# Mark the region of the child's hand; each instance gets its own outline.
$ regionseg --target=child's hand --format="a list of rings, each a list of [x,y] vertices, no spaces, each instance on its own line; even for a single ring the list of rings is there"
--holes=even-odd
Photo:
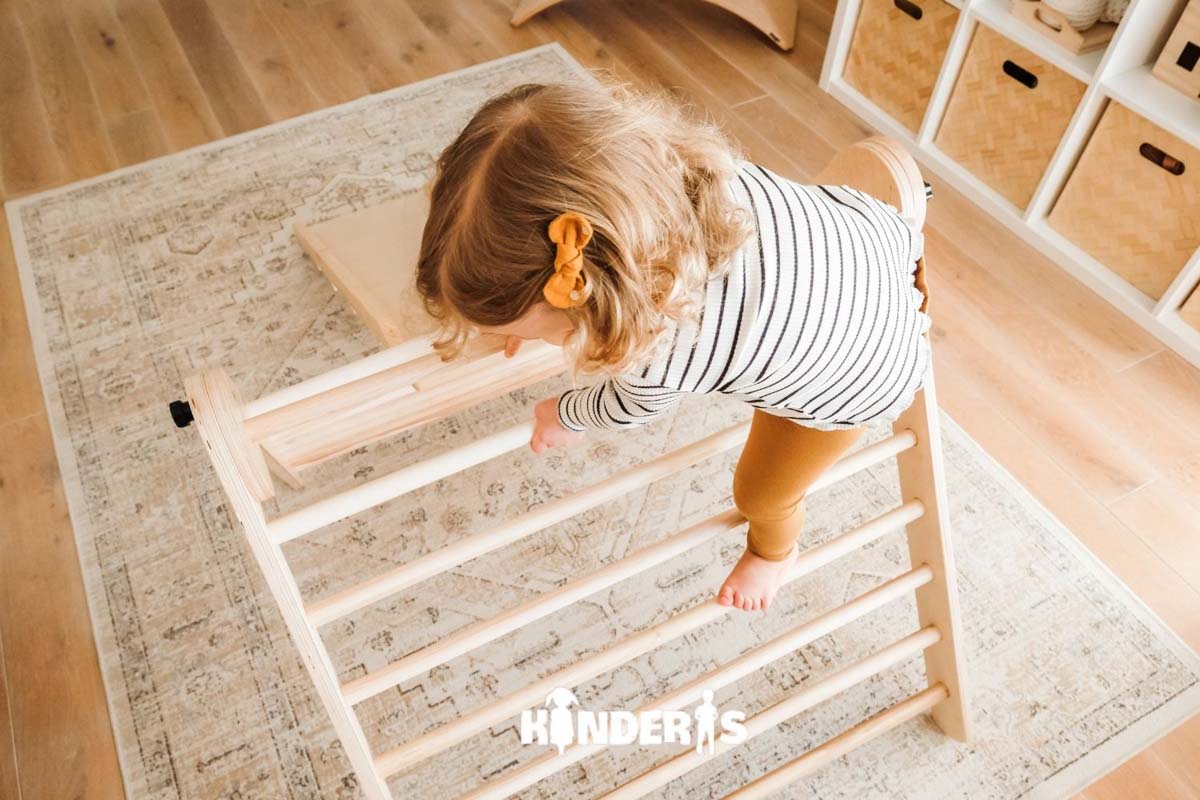
[[[520,337],[509,335],[506,339],[504,350],[504,354],[506,358],[511,358],[515,356],[519,349],[523,340]]]
[[[535,423],[530,443],[531,449],[536,453],[540,453],[548,449],[567,445],[581,438],[582,434],[565,428],[559,421],[557,407],[559,397],[552,397],[538,403],[534,410]]]

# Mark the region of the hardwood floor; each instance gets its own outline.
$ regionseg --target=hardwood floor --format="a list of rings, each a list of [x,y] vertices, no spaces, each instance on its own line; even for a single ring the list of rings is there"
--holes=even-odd
[[[866,127],[815,86],[835,0],[804,0],[794,52],[781,54],[741,20],[696,0],[571,0],[514,30],[506,22],[515,0],[0,0],[0,191],[6,200],[539,44],[557,40],[580,62],[637,83],[662,83],[711,112],[760,163],[795,178],[810,177],[838,149],[868,134]],[[1200,650],[1200,373],[931,175],[937,190],[928,226],[940,400],[952,416],[1025,485],[1191,646]],[[0,219],[0,797],[28,800],[120,797],[120,777],[71,533],[31,349],[7,224]],[[1200,718],[1195,718],[1080,794],[1088,800],[1200,798]]]

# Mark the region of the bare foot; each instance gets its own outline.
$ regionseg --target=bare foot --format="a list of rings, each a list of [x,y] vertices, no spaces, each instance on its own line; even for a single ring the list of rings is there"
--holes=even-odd
[[[722,585],[717,594],[717,600],[721,605],[732,606],[746,611],[767,610],[788,572],[797,560],[798,550],[794,545],[791,553],[784,559],[777,561],[766,560],[754,554],[747,548]]]

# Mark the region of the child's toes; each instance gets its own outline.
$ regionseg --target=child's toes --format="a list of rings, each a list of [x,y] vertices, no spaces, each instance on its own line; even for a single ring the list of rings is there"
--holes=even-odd
[[[722,587],[717,598],[719,604],[727,606],[731,605],[733,603],[734,591],[730,586],[727,585]]]

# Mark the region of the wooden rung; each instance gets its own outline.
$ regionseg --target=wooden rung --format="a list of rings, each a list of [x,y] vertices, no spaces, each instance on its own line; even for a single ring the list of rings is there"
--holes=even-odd
[[[332,390],[363,378],[425,356],[433,352],[432,342],[429,337],[420,337],[386,349],[366,357],[263,396],[246,404],[244,414],[247,421],[284,407]],[[503,347],[502,343],[498,344],[493,340],[493,346]]]
[[[785,583],[789,582],[823,567],[877,540],[888,533],[921,518],[925,511],[920,500],[911,500],[871,520],[820,545],[801,551]]]
[[[246,420],[247,433],[257,442],[272,445],[277,438],[289,436],[289,432],[301,433],[333,403],[338,395],[354,396],[360,398],[370,398],[369,404],[376,407],[391,403],[416,391],[414,383],[446,365],[437,353],[429,352],[424,355],[286,404]],[[359,400],[359,408],[368,414],[370,410]]]
[[[397,471],[306,507],[280,516],[268,523],[272,539],[277,543],[286,542],[408,492],[517,448],[531,437],[533,423],[523,423],[507,430]],[[916,439],[912,431],[904,431],[850,454],[837,462],[814,482],[810,491],[816,491],[861,470],[883,461],[914,446]]]
[[[750,425],[746,422],[728,428],[673,451],[615,474],[578,492],[538,505],[526,513],[491,530],[470,536],[373,578],[310,604],[307,611],[311,624],[318,627],[386,598],[391,595],[461,564],[516,541],[734,447],[744,442]]]
[[[825,701],[856,684],[907,660],[940,641],[941,635],[936,627],[930,626],[896,642],[880,651],[814,683],[744,721],[746,740],[762,734],[794,716]],[[603,800],[635,800],[662,786],[735,747],[718,737],[712,753],[690,749],[651,769],[603,796]]]
[[[928,711],[950,695],[944,684],[937,683],[861,723],[726,796],[723,800],[759,800],[784,789],[796,781],[879,736]]]
[[[253,436],[277,461],[294,473],[375,441],[445,417],[562,372],[565,366],[560,348],[539,342],[526,342],[514,357],[506,358],[502,352],[452,362],[420,377],[403,365],[391,372],[377,373],[311,397],[256,418],[249,426]],[[410,391],[415,380],[419,391]],[[422,380],[429,383],[429,388],[421,388]]]
[[[504,349],[505,337],[488,335],[471,339],[458,360],[446,362],[435,352],[428,337],[387,349],[367,358],[286,388],[246,406],[246,431],[257,442],[270,442],[277,437],[286,437],[289,431],[301,430],[333,407],[339,408],[351,403],[363,411],[417,391],[417,383],[437,373],[455,373],[472,361],[501,353]]]
[[[648,652],[664,643],[715,620],[736,609],[710,600],[642,631],[582,660],[544,677],[509,695],[500,698],[430,732],[381,755],[376,761],[383,774],[394,774],[519,713],[523,709],[540,704],[551,690],[557,687],[573,687]],[[919,504],[910,503],[882,515],[832,541],[806,551],[785,580],[785,585],[872,541],[876,540],[919,517],[921,512]],[[901,594],[929,580],[927,568],[922,567],[890,583],[879,587],[799,628],[814,639],[891,600],[894,592]],[[517,792],[540,780],[544,774],[522,783],[521,771],[501,779],[499,786],[508,792]],[[835,620],[829,616],[839,611],[844,614]]]
[[[343,695],[350,704],[356,704],[461,655],[626,579],[671,559],[742,524],[745,518],[734,509],[730,509],[682,530],[665,539],[580,578],[488,619],[462,628],[435,643],[369,674],[342,685]]]
[[[280,516],[267,523],[272,542],[281,544],[368,509],[406,493],[528,444],[534,423],[525,422],[503,431],[398,470],[292,512]]]
[[[880,463],[914,447],[918,440],[912,430],[904,430],[895,433],[887,438],[848,454],[836,462],[814,481],[808,490],[809,495],[840,481],[858,472]]]

